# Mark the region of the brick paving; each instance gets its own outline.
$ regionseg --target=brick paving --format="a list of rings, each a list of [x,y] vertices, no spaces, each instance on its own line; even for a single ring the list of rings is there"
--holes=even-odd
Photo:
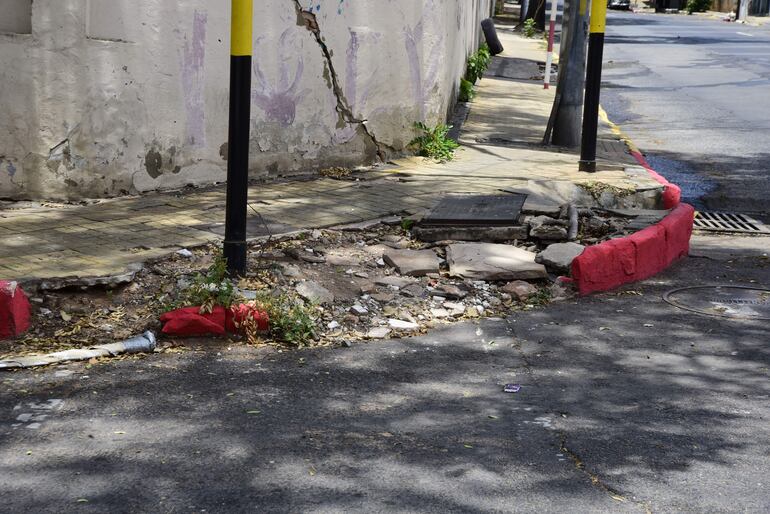
[[[530,181],[603,182],[620,188],[654,189],[660,186],[635,167],[622,142],[603,132],[598,149],[603,171],[585,175],[576,171],[577,154],[538,146],[551,108],[553,90],[545,91],[539,83],[486,77],[479,85],[478,94],[459,139],[463,145],[454,161],[440,164],[414,157],[399,159],[389,165],[353,175],[360,180],[308,179],[252,185],[249,189],[249,204],[261,214],[273,231],[281,232],[346,224],[393,214],[413,213],[429,208],[441,195],[457,192],[491,192],[506,188],[525,186]],[[124,273],[129,267],[176,251],[220,240],[224,222],[225,188],[221,186],[106,200],[90,205],[9,204],[0,208],[0,279],[14,280],[74,277],[99,277]],[[258,216],[249,210],[251,236],[265,235]]]

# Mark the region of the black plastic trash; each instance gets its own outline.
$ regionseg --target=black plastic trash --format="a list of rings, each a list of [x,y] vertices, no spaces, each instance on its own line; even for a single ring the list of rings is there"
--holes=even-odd
[[[488,46],[492,55],[496,55],[502,53],[504,49],[497,35],[494,22],[490,17],[481,22],[482,29]]]

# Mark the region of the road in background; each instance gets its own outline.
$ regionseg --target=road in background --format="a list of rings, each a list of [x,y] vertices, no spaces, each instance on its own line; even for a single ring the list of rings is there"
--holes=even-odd
[[[608,19],[602,98],[602,104],[609,114],[647,155],[652,166],[672,181],[682,186],[685,199],[700,208],[760,213],[766,219],[770,214],[770,84],[770,29],[679,15],[610,12]]]

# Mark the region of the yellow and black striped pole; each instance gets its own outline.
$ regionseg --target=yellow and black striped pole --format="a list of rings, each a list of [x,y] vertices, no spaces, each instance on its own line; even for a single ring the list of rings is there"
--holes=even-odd
[[[592,0],[589,27],[589,45],[587,57],[587,65],[581,146],[581,155],[579,165],[579,171],[596,172],[596,151],[601,80],[604,39],[606,22],[607,4],[606,0]]]
[[[248,191],[248,171],[250,128],[252,37],[253,0],[232,0],[231,23],[231,51],[227,178],[225,237],[223,247],[223,253],[227,263],[227,269],[231,276],[239,276],[245,274],[247,258],[246,231],[246,222]]]

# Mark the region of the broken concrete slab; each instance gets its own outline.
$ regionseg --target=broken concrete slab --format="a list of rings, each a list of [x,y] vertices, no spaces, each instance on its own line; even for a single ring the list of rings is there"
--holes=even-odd
[[[391,333],[391,329],[383,326],[384,327],[375,327],[369,330],[366,335],[366,338],[371,339],[382,339],[386,337]]]
[[[349,254],[342,255],[333,250],[326,255],[326,263],[333,266],[358,266],[362,264],[360,259],[353,256]]]
[[[428,242],[433,242],[449,240],[456,241],[476,241],[497,242],[517,240],[522,240],[527,238],[527,227],[522,225],[516,225],[514,226],[457,226],[435,227],[416,227],[412,229],[412,233],[415,238],[421,241]]]
[[[447,309],[441,308],[431,308],[430,310],[431,314],[434,318],[441,319],[450,317],[450,313]]]
[[[133,263],[126,266],[126,272],[118,274],[102,276],[75,276],[42,280],[37,286],[37,289],[41,291],[55,291],[72,287],[93,287],[97,286],[114,287],[131,282],[135,279],[136,274],[143,269],[144,265],[141,263]]]
[[[298,283],[295,289],[302,298],[312,303],[319,304],[331,304],[334,300],[334,295],[330,291],[314,281],[305,281]]]
[[[537,255],[535,261],[544,265],[549,269],[563,273],[570,272],[572,261],[584,251],[585,247],[580,244],[572,242],[565,243],[557,243],[549,245],[545,250]]]
[[[449,311],[450,316],[455,317],[461,317],[465,312],[465,305],[461,303],[449,302],[444,302],[443,307]]]
[[[532,238],[544,240],[566,240],[568,236],[567,228],[569,223],[563,220],[555,219],[548,216],[541,215],[529,219],[528,222],[531,228],[529,234]]]
[[[280,264],[281,273],[286,277],[291,278],[297,278],[302,276],[302,270],[297,266],[290,264]]]
[[[468,291],[457,286],[452,284],[440,284],[437,288],[441,295],[451,300],[456,300],[464,298],[468,295]]]
[[[521,211],[526,214],[539,215],[544,215],[554,217],[559,216],[561,209],[561,205],[554,202],[549,202],[546,200],[528,199],[525,203]]]
[[[412,298],[420,298],[425,296],[427,291],[424,287],[417,283],[412,283],[414,284],[409,284],[400,289],[400,293],[404,296]]]
[[[372,245],[363,246],[362,250],[372,257],[376,259],[380,259],[385,252],[391,250],[391,248],[385,245],[381,244],[376,244]]]
[[[535,286],[527,282],[521,280],[517,280],[508,283],[500,289],[501,292],[509,294],[513,297],[517,298],[520,301],[525,301],[539,290]]]
[[[447,261],[449,265],[450,275],[470,279],[491,281],[496,280],[535,279],[548,277],[544,266],[535,262],[535,254],[514,246],[508,245],[488,243],[459,243],[447,246]]]
[[[416,279],[406,277],[390,276],[383,277],[379,277],[374,279],[374,283],[378,285],[398,287],[396,288],[402,288],[408,285],[416,282]]]
[[[285,251],[286,254],[291,256],[296,259],[313,264],[317,264],[326,263],[326,258],[320,255],[296,248],[291,248]]]
[[[387,293],[376,293],[371,295],[371,298],[376,301],[380,303],[387,303],[392,301],[396,298],[395,294]]]
[[[398,250],[390,249],[383,254],[383,258],[387,264],[395,268],[401,275],[412,276],[416,277],[438,272],[440,263],[439,259],[435,252],[431,250]]]
[[[397,319],[389,319],[388,323],[391,328],[397,330],[410,331],[414,331],[419,329],[419,324],[415,322],[406,321]]]

